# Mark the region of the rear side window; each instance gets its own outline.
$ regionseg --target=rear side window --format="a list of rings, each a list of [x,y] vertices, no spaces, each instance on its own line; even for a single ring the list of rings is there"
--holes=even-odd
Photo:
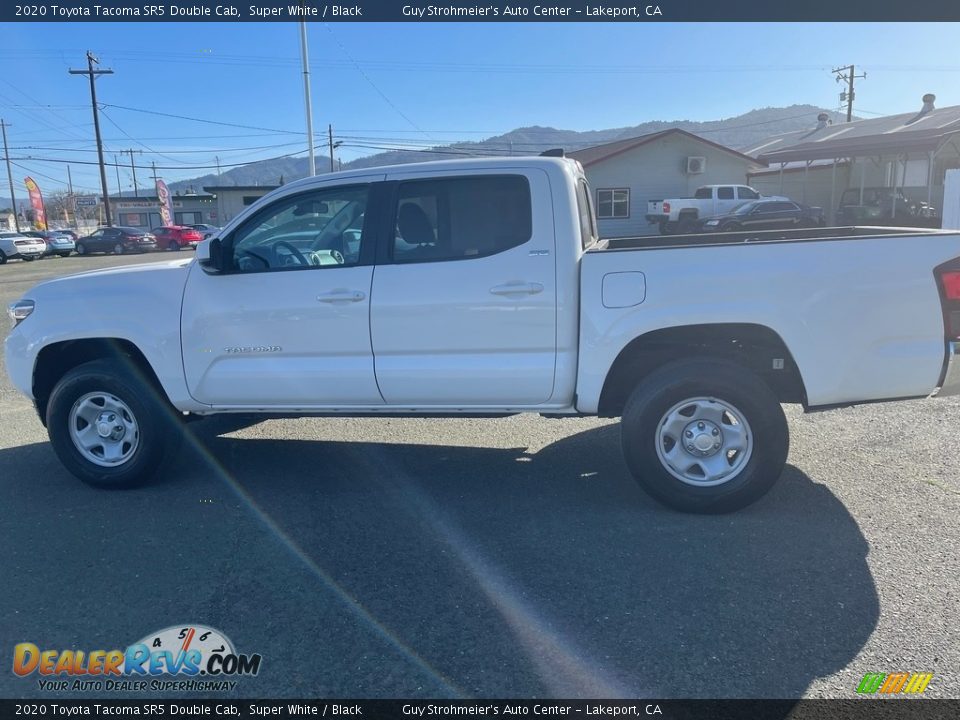
[[[730,187],[719,187],[718,190],[718,199],[734,199],[734,188]]]
[[[416,262],[463,259],[493,255],[523,244],[532,237],[532,217],[530,188],[526,178],[518,175],[494,175],[404,181],[399,184],[395,220],[392,259],[396,262]]]
[[[708,187],[703,187],[696,190],[694,195],[694,199],[712,199],[712,189]]]
[[[581,239],[581,245],[584,250],[592,244],[598,239],[592,207],[590,201],[590,192],[585,180],[581,179],[577,184],[577,200],[580,225]]]

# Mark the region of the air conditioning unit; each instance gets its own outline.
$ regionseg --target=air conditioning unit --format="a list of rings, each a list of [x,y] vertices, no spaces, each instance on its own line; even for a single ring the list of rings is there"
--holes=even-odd
[[[706,166],[706,157],[698,157],[692,156],[686,158],[686,173],[691,175],[694,174],[701,174],[705,172]]]

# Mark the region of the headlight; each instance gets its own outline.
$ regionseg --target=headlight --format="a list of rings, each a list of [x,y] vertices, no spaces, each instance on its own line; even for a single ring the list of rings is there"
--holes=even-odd
[[[15,326],[27,318],[35,310],[35,301],[27,299],[22,299],[8,306],[8,313]]]
[[[709,220],[704,224],[710,226],[714,226],[719,224],[719,220]]]

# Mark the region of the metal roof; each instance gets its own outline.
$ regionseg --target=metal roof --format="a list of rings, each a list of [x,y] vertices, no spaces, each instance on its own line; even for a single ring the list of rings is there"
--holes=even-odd
[[[742,159],[753,165],[758,165],[762,164],[754,158],[730,148],[711,141],[679,128],[672,128],[666,130],[598,145],[567,153],[566,156],[577,160],[585,167],[592,165],[646,144],[674,134],[679,134]]]
[[[768,164],[789,162],[900,154],[912,152],[926,152],[938,149],[944,141],[960,132],[960,105],[862,120],[837,124],[772,136],[741,151]]]

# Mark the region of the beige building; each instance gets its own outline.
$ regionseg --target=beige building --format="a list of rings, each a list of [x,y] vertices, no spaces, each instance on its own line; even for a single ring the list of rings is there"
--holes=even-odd
[[[219,221],[213,224],[224,226],[244,210],[269,192],[280,186],[277,185],[259,185],[255,186],[204,186],[204,190],[215,199],[216,211]]]

